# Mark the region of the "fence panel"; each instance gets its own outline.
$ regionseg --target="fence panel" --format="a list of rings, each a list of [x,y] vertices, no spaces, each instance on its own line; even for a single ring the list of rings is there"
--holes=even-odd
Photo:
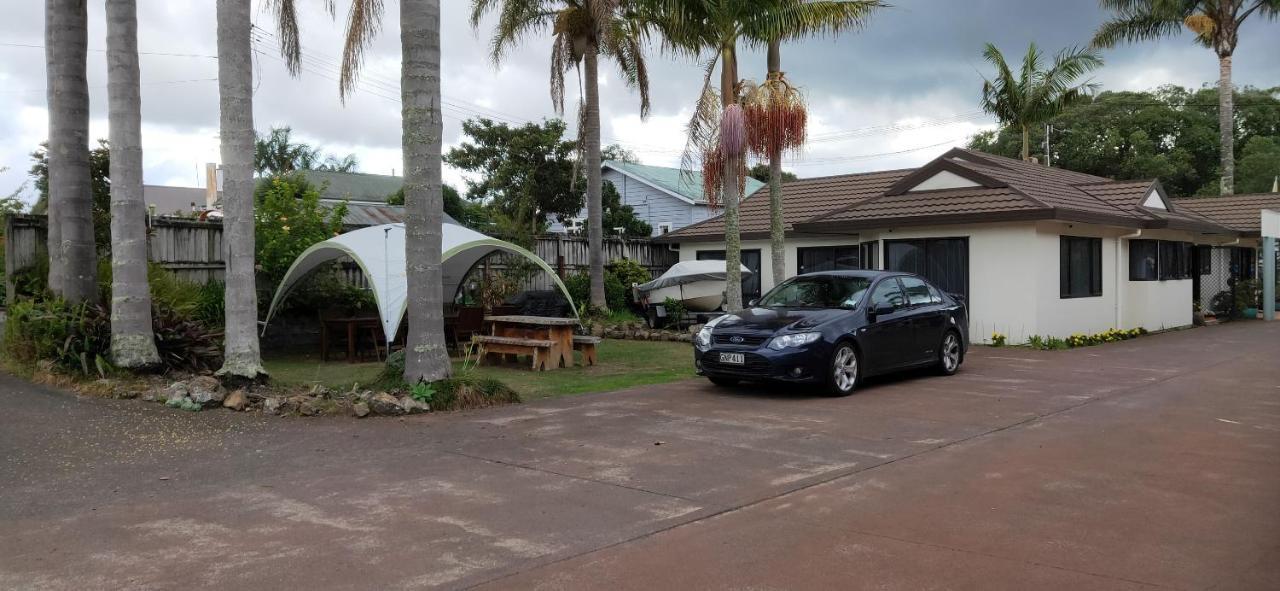
[[[224,248],[221,223],[168,218],[154,218],[149,225],[148,255],[150,260],[169,270],[185,281],[201,283],[225,278]],[[13,215],[7,219],[5,270],[8,295],[13,298],[11,276],[17,272],[30,267],[46,257],[46,225],[44,216],[28,215]],[[537,238],[533,251],[562,276],[586,271],[589,266],[589,251],[587,238],[559,236]],[[604,242],[605,260],[627,259],[636,261],[656,277],[679,261],[679,253],[663,245],[653,244],[646,240],[609,239]],[[349,260],[339,261],[340,274],[348,283],[367,288],[368,282],[360,268]],[[554,290],[554,284],[546,273],[539,273],[526,282],[525,289]],[[490,269],[501,271],[505,266],[502,255],[490,259]]]

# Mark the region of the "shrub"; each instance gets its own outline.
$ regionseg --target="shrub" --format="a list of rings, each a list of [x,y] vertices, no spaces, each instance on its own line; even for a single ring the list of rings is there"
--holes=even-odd
[[[667,313],[669,321],[674,323],[677,330],[681,325],[681,323],[687,313],[687,309],[683,301],[669,297],[664,300],[663,305]]]
[[[105,359],[110,343],[109,313],[101,306],[85,304],[71,305],[60,299],[41,301],[25,300],[14,303],[9,309],[5,329],[4,350],[6,358],[25,366],[31,366],[41,360],[51,361],[64,370],[79,371],[87,375],[94,373],[103,374],[108,366]]]
[[[416,401],[429,402],[431,409],[441,411],[470,409],[521,402],[520,394],[496,379],[482,376],[470,371],[462,371],[450,378],[427,384],[417,384],[411,387],[403,381],[405,362],[405,351],[397,351],[388,356],[384,369],[372,387],[388,391],[407,391]]]
[[[340,233],[347,206],[343,203],[331,209],[320,204],[320,192],[307,183],[300,174],[273,177],[260,182],[255,191],[257,206],[255,213],[255,260],[264,283],[273,290],[297,257],[310,246]]]
[[[997,347],[1001,347],[1006,346],[1007,336],[1002,334],[998,332],[993,332],[990,339],[992,346]]]
[[[622,287],[623,293],[622,297],[624,301],[622,306],[615,306],[613,298],[610,297],[609,308],[621,309],[627,305],[636,305],[631,288],[632,284],[642,284],[651,280],[651,276],[648,270],[635,261],[628,259],[618,259],[610,262],[606,267],[606,292],[609,292],[608,276],[612,275],[616,278]]]
[[[1249,279],[1247,280],[1238,280],[1235,285],[1233,291],[1234,304],[1236,314],[1243,316],[1246,309],[1256,309],[1260,300],[1261,292],[1261,283],[1257,280]]]
[[[167,369],[185,369],[197,371],[214,370],[222,365],[222,333],[212,331],[206,323],[180,315],[173,311],[154,306],[153,311],[153,328],[155,336],[155,343],[162,362]]]
[[[620,311],[627,310],[630,297],[630,291],[629,284],[625,285],[615,274],[606,269],[605,280],[606,301],[610,311]],[[590,281],[588,273],[581,272],[569,276],[564,282],[569,293],[581,313],[588,315],[595,311],[590,310]]]

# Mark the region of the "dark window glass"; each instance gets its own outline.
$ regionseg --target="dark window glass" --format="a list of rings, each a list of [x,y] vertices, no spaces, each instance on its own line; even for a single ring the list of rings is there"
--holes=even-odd
[[[1213,248],[1209,246],[1196,246],[1196,252],[1198,263],[1198,271],[1200,275],[1208,275],[1212,273],[1212,268]]]
[[[1158,262],[1159,258],[1158,241],[1154,240],[1129,240],[1129,281],[1153,281],[1158,279]]]
[[[895,279],[891,278],[885,280],[878,284],[872,294],[871,303],[872,307],[880,307],[884,305],[889,305],[895,308],[900,308],[906,306],[906,301],[899,287],[898,283]]]
[[[1166,280],[1179,279],[1179,251],[1177,242],[1159,241],[1159,279]]]
[[[855,308],[862,299],[870,285],[870,279],[862,277],[846,277],[815,276],[792,278],[773,289],[762,298],[759,305],[765,307],[808,308]]]
[[[901,277],[900,280],[906,295],[908,303],[913,306],[935,303],[931,294],[929,286],[921,279],[912,277]]]
[[[752,271],[752,276],[742,279],[742,294],[744,302],[759,298],[761,293],[761,255],[759,249],[742,249],[740,253],[742,264]],[[696,254],[696,260],[725,260],[726,254],[724,250],[698,250]]]
[[[799,274],[827,271],[842,270],[856,270],[861,268],[859,264],[859,251],[857,246],[833,246],[831,247],[821,247],[801,248],[797,249],[798,267]]]
[[[1096,238],[1062,236],[1060,243],[1060,298],[1093,297],[1102,295],[1102,283],[1101,238]]]
[[[943,291],[968,296],[968,263],[967,242],[966,238],[931,238],[929,239],[897,240],[885,240],[885,270],[901,271],[920,275]]]

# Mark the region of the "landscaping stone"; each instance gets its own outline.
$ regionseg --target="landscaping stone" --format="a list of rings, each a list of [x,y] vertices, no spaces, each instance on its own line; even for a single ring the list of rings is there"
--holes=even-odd
[[[190,391],[187,384],[184,382],[176,382],[167,387],[164,397],[166,401],[187,399],[190,395]]]
[[[295,396],[288,399],[286,406],[292,410],[303,416],[315,416],[323,413],[323,408],[319,399],[311,396]]]
[[[393,416],[402,414],[405,412],[399,401],[392,395],[385,392],[379,392],[369,397],[368,404],[372,412],[381,415],[386,415]]]
[[[189,392],[189,397],[193,402],[203,405],[212,405],[223,402],[227,392],[216,378],[209,376],[201,376],[192,379],[187,385]]]
[[[371,411],[370,410],[369,405],[363,402],[358,402],[351,406],[353,415],[359,418],[363,418],[369,415]]]
[[[141,400],[148,402],[164,401],[167,399],[166,395],[167,391],[166,389],[153,387],[146,390],[141,394]]]
[[[430,408],[428,404],[420,402],[414,399],[410,395],[406,395],[400,398],[400,405],[406,414],[416,414],[429,412]]]
[[[223,407],[236,411],[242,411],[248,406],[248,400],[244,390],[235,390],[224,399],[222,403]]]
[[[599,337],[604,335],[606,331],[606,327],[602,324],[597,323],[590,327],[590,335]]]
[[[263,412],[269,414],[277,415],[281,413],[282,408],[284,404],[284,398],[276,396],[269,396],[264,399],[263,404]]]
[[[688,334],[692,335],[696,335],[706,325],[702,324],[691,324],[687,330]]]

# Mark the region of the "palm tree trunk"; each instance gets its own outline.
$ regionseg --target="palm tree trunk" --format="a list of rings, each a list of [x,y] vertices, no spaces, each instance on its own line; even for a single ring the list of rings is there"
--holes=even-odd
[[[1025,162],[1029,160],[1030,156],[1029,151],[1030,144],[1029,143],[1029,129],[1027,125],[1023,124],[1021,127],[1021,160]]]
[[[770,212],[770,231],[773,285],[778,285],[786,279],[785,260],[785,241],[782,190],[782,162],[781,145],[774,145],[769,156],[770,171],[769,182]],[[766,80],[771,81],[780,74],[780,40],[774,39],[768,44],[767,61],[768,76]]]
[[[585,90],[583,146],[586,160],[589,261],[590,303],[593,308],[601,310],[607,309],[608,305],[604,283],[603,227],[600,128],[600,115],[598,81],[598,47],[592,41],[584,55],[584,76]]]
[[[725,308],[731,312],[737,311],[743,308],[741,277],[741,247],[738,204],[739,198],[738,173],[741,166],[742,153],[731,157],[724,158],[723,187],[723,202],[725,209],[726,253],[726,267],[727,279]],[[736,102],[736,83],[737,79],[736,46],[732,44],[722,48],[722,73],[721,86],[722,106],[726,108]]]
[[[408,339],[406,349],[405,380],[410,383],[448,378],[451,369],[445,347],[443,328],[443,302],[441,268],[443,198],[441,185],[442,147],[442,127],[440,73],[440,0],[402,0],[400,11],[402,59],[401,89],[402,97],[402,144],[405,174],[404,185],[406,216],[406,250],[408,297]]]
[[[259,381],[268,375],[261,363],[257,323],[258,308],[255,280],[255,234],[253,188],[254,131],[253,124],[250,0],[217,0],[217,35],[220,112],[220,148],[224,171],[223,198],[224,219],[223,224],[226,255],[224,364],[217,375],[233,381]]]
[[[147,269],[146,231],[144,220],[140,89],[137,37],[136,0],[106,0],[110,147],[112,276],[110,356],[117,367],[140,368],[158,365],[160,361],[154,340]]]
[[[62,197],[62,191],[55,192],[48,185],[46,200],[46,225],[47,231],[46,242],[49,262],[47,284],[50,291],[60,296],[62,292],[63,263],[61,252],[61,224],[58,215],[60,208],[57,199]],[[52,1],[46,0],[45,29],[46,77],[46,96],[49,109],[48,137],[52,139],[57,131],[54,125],[62,120],[54,118],[53,106],[57,100],[56,91],[59,87],[58,66],[55,49],[59,40],[56,38],[57,30],[53,23],[64,19],[58,14],[59,4]],[[48,177],[52,179],[53,161],[53,151],[51,141],[46,148],[46,165],[48,169]]]
[[[1232,54],[1219,55],[1220,74],[1218,86],[1219,94],[1219,102],[1221,195],[1232,195],[1234,191],[1234,102],[1232,78]]]
[[[60,270],[56,283],[65,299],[71,302],[97,301],[97,261],[93,225],[88,143],[89,123],[89,102],[86,74],[87,36],[87,12],[85,0],[48,0],[53,7],[54,82],[49,112],[50,129],[49,146],[49,184],[50,202],[56,204],[50,226],[57,225]]]

